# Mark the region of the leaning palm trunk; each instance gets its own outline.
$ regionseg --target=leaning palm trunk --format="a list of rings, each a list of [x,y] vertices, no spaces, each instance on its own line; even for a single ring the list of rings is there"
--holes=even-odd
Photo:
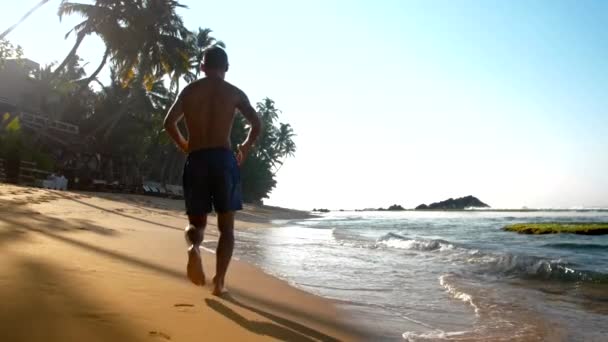
[[[110,52],[110,51],[107,47],[101,62],[97,69],[87,78],[83,80],[78,93],[80,94],[83,90],[87,88],[91,82],[97,80],[97,77],[105,65],[109,56]]]
[[[0,34],[0,40],[2,39],[15,29],[15,28],[23,22],[34,12],[50,0],[42,0],[35,6],[27,12],[25,14],[19,21]]]
[[[63,61],[55,70],[53,73],[52,78],[56,78],[74,56],[75,56],[78,49],[84,39],[85,35],[82,31],[77,35],[77,39],[75,44],[72,49]]]

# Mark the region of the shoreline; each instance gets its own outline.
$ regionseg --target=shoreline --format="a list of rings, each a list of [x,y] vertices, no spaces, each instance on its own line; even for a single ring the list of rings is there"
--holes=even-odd
[[[569,209],[546,209],[535,209],[415,209],[393,210],[361,210],[357,209],[351,210],[330,210],[327,212],[318,212],[313,211],[313,215],[331,213],[350,213],[357,212],[355,213],[366,212],[394,213],[405,212],[494,212],[505,213],[512,212],[517,213],[524,212],[608,212],[608,208],[591,208],[575,209],[577,208]]]
[[[367,333],[359,330],[355,322],[332,301],[303,291],[243,261],[233,260],[226,280],[231,296],[223,298],[213,297],[209,286],[203,288],[192,285],[185,276],[186,250],[183,240],[183,227],[187,222],[182,201],[136,195],[78,192],[62,192],[0,184],[0,247],[3,251],[2,270],[0,274],[0,299],[7,310],[0,314],[3,329],[8,340],[21,341],[109,340],[134,341],[156,339],[185,341],[205,339],[254,340],[276,339],[309,341],[322,340],[364,340]],[[271,220],[297,220],[315,217],[305,212],[271,207],[247,206],[234,223],[237,230],[274,225]],[[214,255],[204,251],[204,265],[208,280],[214,275]],[[210,219],[205,239],[217,239],[215,219]]]

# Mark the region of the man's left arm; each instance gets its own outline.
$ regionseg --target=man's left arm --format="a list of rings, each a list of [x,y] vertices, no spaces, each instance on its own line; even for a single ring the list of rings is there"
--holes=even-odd
[[[164,120],[164,127],[166,131],[179,148],[181,150],[185,153],[188,153],[188,142],[181,133],[178,127],[178,123],[183,117],[183,105],[182,94],[180,94],[177,99],[168,112]]]

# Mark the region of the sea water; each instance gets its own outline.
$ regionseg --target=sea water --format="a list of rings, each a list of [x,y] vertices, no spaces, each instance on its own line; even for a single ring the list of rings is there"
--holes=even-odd
[[[543,235],[523,235],[501,230],[507,224],[523,222],[579,222],[608,221],[608,212],[599,211],[569,212],[494,212],[490,211],[428,212],[348,212],[330,213],[320,218],[286,223],[282,227],[245,230],[237,233],[237,256],[309,292],[335,300],[378,340],[432,341],[437,340],[471,341],[608,341],[608,236],[589,236],[565,234]]]

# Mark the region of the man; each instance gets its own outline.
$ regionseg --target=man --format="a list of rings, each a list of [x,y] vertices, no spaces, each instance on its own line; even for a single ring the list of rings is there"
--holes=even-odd
[[[201,68],[206,77],[189,84],[181,93],[165,118],[164,125],[167,132],[182,151],[188,154],[183,175],[183,186],[189,225],[186,229],[186,239],[189,245],[188,252],[187,275],[194,284],[203,286],[205,282],[199,247],[203,240],[208,215],[214,208],[217,215],[218,227],[220,234],[216,255],[216,274],[213,280],[214,284],[213,295],[221,295],[224,291],[225,275],[232,256],[234,245],[234,212],[242,209],[242,199],[239,168],[245,160],[260,132],[261,121],[244,92],[224,80],[228,67],[228,58],[224,50],[217,46],[206,50]],[[250,122],[251,128],[246,140],[239,146],[237,156],[232,151],[230,141],[231,130],[237,109]],[[188,140],[184,138],[178,128],[177,123],[183,117],[186,121]]]

